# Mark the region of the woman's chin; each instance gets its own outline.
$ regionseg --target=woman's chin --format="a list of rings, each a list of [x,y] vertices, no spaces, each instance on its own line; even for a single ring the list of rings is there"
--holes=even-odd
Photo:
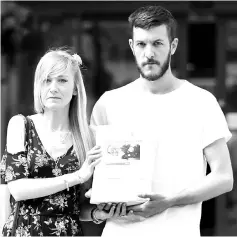
[[[60,110],[64,108],[64,106],[56,105],[51,105],[49,106],[45,106],[45,109],[49,111],[55,111]]]

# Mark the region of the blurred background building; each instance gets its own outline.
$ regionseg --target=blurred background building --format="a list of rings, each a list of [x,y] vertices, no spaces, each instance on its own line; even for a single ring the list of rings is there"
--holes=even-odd
[[[19,113],[26,115],[34,113],[33,108],[33,86],[34,72],[38,61],[45,51],[53,47],[72,46],[80,55],[88,70],[83,70],[84,79],[88,97],[88,117],[90,116],[94,103],[105,91],[122,86],[134,80],[139,76],[128,42],[130,34],[127,18],[132,11],[141,6],[159,4],[169,9],[178,21],[179,27],[178,32],[179,44],[177,52],[172,58],[172,71],[180,78],[184,78],[197,85],[208,90],[216,96],[225,114],[231,118],[231,129],[234,135],[230,143],[231,158],[235,174],[235,182],[237,175],[237,124],[237,118],[233,115],[237,110],[237,2],[211,1],[156,2],[114,1],[40,1],[1,1],[1,155],[5,147],[7,124],[12,116]],[[237,187],[236,182],[234,190],[230,193],[204,203],[201,225],[202,235],[218,235],[233,236],[237,235]],[[100,233],[98,225],[91,228],[86,228],[86,234],[91,235]]]

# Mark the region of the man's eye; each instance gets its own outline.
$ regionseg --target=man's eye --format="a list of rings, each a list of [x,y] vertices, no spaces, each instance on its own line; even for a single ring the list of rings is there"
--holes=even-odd
[[[145,46],[145,43],[140,42],[136,44],[138,45],[136,46],[143,47]]]
[[[158,46],[163,45],[162,43],[158,41],[159,42],[155,42],[154,45],[154,46]]]

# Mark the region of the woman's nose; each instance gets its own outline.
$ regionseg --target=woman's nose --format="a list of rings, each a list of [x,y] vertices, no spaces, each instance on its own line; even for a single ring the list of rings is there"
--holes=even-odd
[[[53,93],[57,93],[58,92],[58,88],[57,83],[58,82],[52,81],[50,85],[50,92]]]

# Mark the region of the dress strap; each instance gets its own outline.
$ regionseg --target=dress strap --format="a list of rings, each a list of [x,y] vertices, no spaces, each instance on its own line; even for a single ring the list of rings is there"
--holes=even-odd
[[[28,116],[25,116],[21,114],[18,114],[23,117],[25,124],[25,145],[26,151],[28,151],[27,147],[28,149],[29,139],[30,125],[30,118],[29,120]]]

